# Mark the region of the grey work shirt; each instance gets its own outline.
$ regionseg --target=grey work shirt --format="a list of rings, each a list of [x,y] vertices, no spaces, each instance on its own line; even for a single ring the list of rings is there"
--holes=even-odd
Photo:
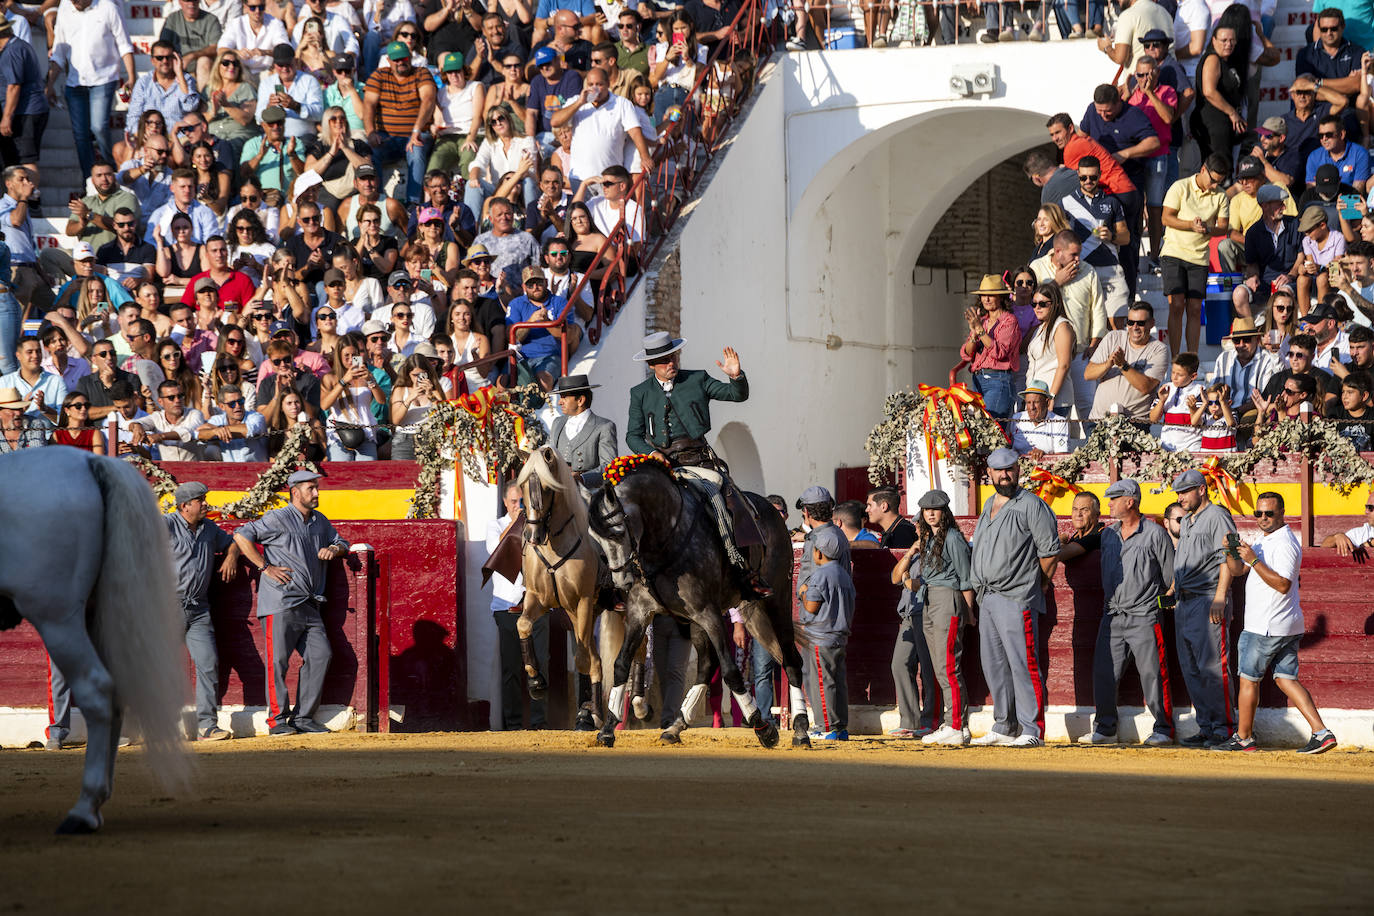
[[[1181,524],[1179,541],[1174,555],[1174,579],[1177,597],[1182,598],[1196,594],[1213,595],[1220,576],[1220,566],[1225,560],[1225,536],[1237,530],[1229,512],[1218,504],[1209,502],[1198,512],[1185,515]]]
[[[1061,548],[1056,518],[1044,501],[1030,491],[1019,488],[993,517],[992,508],[997,496],[990,497],[986,502],[976,528],[972,546],[971,579],[981,603],[987,594],[998,596],[1024,609],[1044,610],[1039,559],[1057,556]]]
[[[325,516],[313,509],[307,521],[296,508],[289,505],[269,512],[237,529],[237,533],[262,547],[265,560],[269,565],[285,567],[291,571],[291,579],[283,586],[264,574],[259,581],[257,617],[266,617],[308,602],[322,603],[328,564],[318,558],[318,550],[335,544],[348,548],[348,542],[340,536]]]
[[[187,612],[209,611],[208,591],[214,567],[214,555],[228,549],[233,542],[232,536],[210,520],[204,520],[193,530],[179,512],[174,511],[164,515],[169,537],[179,596],[183,610]]]
[[[1131,537],[1123,538],[1119,526],[1104,528],[1101,533],[1100,548],[1101,579],[1104,592],[1106,613],[1139,616],[1152,615],[1158,608],[1157,598],[1167,591],[1173,577],[1174,551],[1172,540],[1162,526],[1148,519],[1143,519]]]
[[[815,567],[811,572],[806,600],[821,603],[814,615],[803,606],[798,617],[813,645],[823,648],[845,647],[852,626],[855,608],[855,589],[847,566],[837,560]]]
[[[927,569],[926,556],[922,557],[920,568],[920,578],[927,587],[941,587],[961,591],[971,589],[971,549],[959,530],[952,527],[946,534],[941,553],[941,564],[937,570]]]
[[[825,527],[836,527],[841,546],[841,555],[838,559],[847,573],[852,571],[852,564],[848,539],[844,535],[831,521],[823,525],[819,525],[808,532],[803,542],[796,585],[796,606],[799,612],[805,611],[802,603],[801,588],[809,582],[809,578],[815,568],[813,557],[815,533]]]

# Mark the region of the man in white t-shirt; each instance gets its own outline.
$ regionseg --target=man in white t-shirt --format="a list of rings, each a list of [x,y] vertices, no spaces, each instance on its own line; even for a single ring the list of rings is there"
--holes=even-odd
[[[1227,566],[1233,578],[1245,578],[1245,611],[1244,628],[1237,645],[1239,683],[1237,732],[1228,740],[1211,748],[1216,751],[1251,751],[1259,749],[1252,734],[1261,680],[1272,665],[1274,681],[1314,730],[1311,739],[1298,753],[1320,754],[1336,746],[1336,738],[1323,722],[1309,692],[1298,680],[1298,647],[1304,632],[1299,586],[1302,549],[1297,538],[1285,522],[1283,497],[1275,492],[1263,492],[1257,497],[1255,515],[1262,537],[1251,546],[1242,542],[1227,557]]]
[[[1148,32],[1158,29],[1169,35],[1174,32],[1174,17],[1161,5],[1153,0],[1134,0],[1128,4],[1123,0],[1121,13],[1117,18],[1114,38],[1100,37],[1097,41],[1098,46],[1114,63],[1125,65],[1138,59],[1145,54],[1141,39]]]
[[[1365,512],[1365,523],[1343,533],[1339,532],[1326,537],[1320,545],[1324,548],[1335,548],[1340,556],[1345,557],[1368,550],[1374,540],[1374,489],[1366,497]]]
[[[146,429],[148,442],[157,444],[163,461],[203,461],[203,451],[197,436],[198,430],[206,422],[199,410],[187,407],[185,401],[186,396],[180,384],[172,380],[165,380],[158,385],[157,394],[163,409],[151,413],[139,423]]]
[[[523,683],[525,676],[517,624],[522,608],[524,593],[523,576],[518,574],[513,582],[494,571],[491,576],[492,596],[490,605],[498,634],[501,680],[501,716],[504,730],[520,730],[523,724],[522,705]],[[519,484],[507,484],[502,501],[505,514],[489,523],[486,534],[486,545],[489,557],[496,552],[504,534],[518,514],[523,514],[523,497]],[[541,671],[548,671],[548,614],[535,621],[532,638],[535,655]],[[547,701],[530,698],[530,728],[544,727]]]
[[[578,97],[553,114],[550,124],[554,130],[570,124],[574,130],[569,180],[572,187],[578,187],[582,181],[599,175],[610,166],[623,163],[626,143],[631,142],[638,151],[642,162],[651,162],[651,156],[632,103],[627,99],[610,93],[608,76],[603,69],[594,67],[587,71],[582,90]]]
[[[629,195],[632,182],[630,174],[623,166],[616,165],[608,168],[600,177],[602,196],[592,200],[588,205],[595,227],[603,234],[609,236],[624,214],[629,240],[635,243],[642,242],[646,233],[642,209]]]

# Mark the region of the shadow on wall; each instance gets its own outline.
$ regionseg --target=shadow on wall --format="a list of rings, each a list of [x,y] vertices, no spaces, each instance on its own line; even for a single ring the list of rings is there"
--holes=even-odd
[[[746,424],[733,421],[724,425],[719,432],[717,451],[730,468],[731,477],[741,489],[762,494],[766,493],[760,454],[752,433]]]

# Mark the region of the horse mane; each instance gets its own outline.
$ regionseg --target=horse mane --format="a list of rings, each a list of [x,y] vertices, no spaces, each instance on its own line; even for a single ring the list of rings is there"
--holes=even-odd
[[[547,446],[534,450],[519,473],[516,483],[523,489],[531,477],[536,477],[546,487],[564,495],[566,504],[580,530],[586,530],[588,522],[586,505],[581,496],[570,468],[552,449]],[[553,459],[547,460],[542,456],[546,447]]]

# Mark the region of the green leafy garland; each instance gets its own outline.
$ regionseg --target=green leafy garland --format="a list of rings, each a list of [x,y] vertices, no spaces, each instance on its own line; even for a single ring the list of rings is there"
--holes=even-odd
[[[454,465],[455,455],[461,456],[462,473],[473,481],[489,482],[493,471],[519,467],[524,462],[524,450],[539,447],[546,439],[543,425],[535,414],[548,400],[541,386],[532,383],[508,390],[509,402],[494,406],[483,420],[455,402],[446,402],[433,406],[415,434],[415,451],[420,470],[407,518],[434,518],[438,516],[440,473]]]
[[[910,389],[891,393],[885,400],[883,411],[885,418],[871,430],[865,441],[865,448],[870,455],[869,480],[876,485],[902,473],[906,463],[908,436],[924,436],[922,425],[929,398]],[[946,444],[947,460],[972,475],[978,473],[982,460],[994,450],[1007,445],[1008,441],[1000,426],[984,411],[970,405],[962,413],[962,424],[954,415],[944,400],[940,399],[935,404],[935,439]],[[972,443],[968,448],[951,447],[962,433],[967,433]]]

